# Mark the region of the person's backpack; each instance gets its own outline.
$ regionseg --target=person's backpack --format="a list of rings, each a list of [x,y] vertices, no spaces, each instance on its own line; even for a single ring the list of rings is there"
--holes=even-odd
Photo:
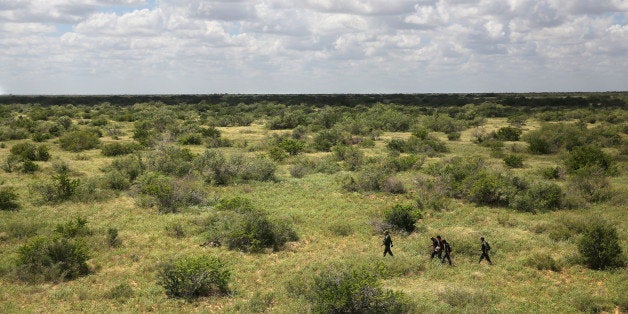
[[[486,248],[486,252],[487,252],[491,250],[491,248],[488,242],[486,241],[485,240]]]

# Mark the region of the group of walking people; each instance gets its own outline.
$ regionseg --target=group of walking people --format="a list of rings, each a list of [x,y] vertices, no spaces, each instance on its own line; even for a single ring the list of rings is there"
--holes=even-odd
[[[435,237],[431,237],[432,245],[432,249],[430,259],[431,261],[436,255],[443,265],[447,259],[448,264],[452,266],[451,256],[452,248],[449,242],[448,242],[439,235]],[[491,266],[492,262],[489,255],[491,248],[489,244],[484,237],[480,237],[481,244],[481,248],[480,246],[481,254],[478,263],[481,263],[482,259],[486,259]],[[383,256],[386,256],[386,254],[393,256],[392,252],[391,247],[393,247],[393,242],[391,237],[389,231],[385,231],[384,235],[384,239],[382,244],[385,248],[384,251]]]

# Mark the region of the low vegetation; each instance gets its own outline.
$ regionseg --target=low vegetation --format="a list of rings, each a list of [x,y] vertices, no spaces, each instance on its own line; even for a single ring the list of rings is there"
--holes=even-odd
[[[374,95],[211,95],[52,97],[0,96],[0,275],[2,312],[149,312],[344,313],[585,312],[628,312],[625,287],[628,237],[626,221],[628,117],[626,93],[582,94]],[[453,268],[430,257],[431,237],[440,235],[451,244]],[[490,241],[492,265],[478,263],[481,236]],[[392,233],[394,257],[383,257],[382,232]]]

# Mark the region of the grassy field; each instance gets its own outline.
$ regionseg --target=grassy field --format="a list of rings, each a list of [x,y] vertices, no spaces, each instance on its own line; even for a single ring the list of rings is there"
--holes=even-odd
[[[506,171],[502,159],[494,156],[489,148],[474,143],[474,134],[493,131],[509,125],[505,118],[490,118],[481,126],[463,130],[458,141],[447,141],[447,135],[438,131],[429,133],[445,142],[449,152],[427,157],[421,168],[402,172],[398,176],[406,188],[406,193],[351,192],[342,188],[342,178],[348,171],[309,174],[299,179],[290,175],[291,158],[278,164],[276,182],[253,181],[223,186],[203,185],[209,204],[187,207],[176,213],[161,213],[156,209],[139,206],[131,192],[120,192],[101,200],[95,194],[93,201],[40,204],[33,202],[31,185],[50,179],[55,163],[65,162],[71,170],[71,177],[83,180],[97,176],[114,158],[102,156],[99,148],[74,153],[62,150],[56,140],[47,140],[52,160],[39,163],[41,170],[31,174],[0,172],[1,185],[14,187],[18,193],[19,211],[0,211],[0,312],[207,312],[228,313],[235,312],[306,313],[311,311],[311,303],[298,293],[313,275],[333,265],[360,265],[380,269],[382,287],[405,293],[416,307],[416,312],[435,313],[497,312],[518,313],[628,312],[628,273],[626,269],[592,270],[578,263],[577,233],[571,236],[569,227],[602,218],[616,227],[623,252],[628,252],[628,179],[626,158],[615,152],[619,174],[610,178],[613,195],[609,200],[577,208],[530,213],[502,207],[480,206],[461,199],[448,198],[444,210],[423,209],[414,233],[393,232],[395,256],[382,258],[381,234],[378,228],[387,209],[398,203],[415,203],[427,174],[424,168],[454,156],[479,156],[493,168]],[[56,226],[78,217],[85,218],[92,233],[89,237],[91,274],[70,281],[29,283],[17,280],[12,272],[21,246],[34,236],[54,237]],[[300,239],[275,252],[246,253],[221,247],[205,246],[204,222],[213,214],[216,199],[244,196],[273,219],[290,222]],[[156,279],[159,264],[171,257],[205,253],[223,259],[234,274],[230,294],[187,301],[167,297]],[[219,127],[222,137],[231,141],[231,147],[218,148],[228,156],[240,153],[253,156],[267,153],[264,149],[269,136],[290,131],[268,130],[260,120],[249,126]],[[524,177],[542,180],[539,169],[561,164],[561,155],[534,155],[524,152],[524,167],[508,170]],[[438,234],[447,239],[453,246],[451,267],[430,259],[430,237]],[[392,138],[407,139],[411,132],[385,132],[376,137],[374,146],[364,148],[365,156],[376,158],[387,155],[386,144]],[[481,235],[487,238],[493,249],[490,255],[495,265],[478,264]],[[132,123],[117,122],[124,134],[116,139],[104,134],[101,142],[132,141]],[[550,256],[559,266],[559,270],[537,269],[536,256]],[[122,244],[116,248],[107,246],[108,228],[117,228]],[[24,140],[2,141],[0,161],[7,158],[13,145]],[[525,150],[526,142],[505,142],[504,150]],[[306,151],[299,155],[321,159],[333,153]],[[529,120],[524,127],[524,133],[540,128],[539,121]],[[206,150],[202,145],[189,145],[189,149],[196,155]],[[565,180],[556,180],[557,185],[568,189]]]

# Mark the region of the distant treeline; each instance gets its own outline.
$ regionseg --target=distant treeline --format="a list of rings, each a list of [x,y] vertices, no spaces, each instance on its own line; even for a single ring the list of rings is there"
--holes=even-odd
[[[109,103],[114,105],[129,106],[139,103],[160,102],[168,105],[187,104],[223,104],[227,105],[250,104],[261,102],[274,102],[287,105],[340,106],[353,107],[359,105],[370,105],[378,103],[414,106],[444,107],[491,102],[507,106],[526,107],[550,107],[573,108],[593,106],[600,107],[625,107],[628,99],[628,92],[604,92],[602,93],[508,93],[432,94],[202,94],[158,95],[0,95],[0,104],[4,105],[13,104],[38,104],[43,106],[64,105],[96,105],[104,103]]]

